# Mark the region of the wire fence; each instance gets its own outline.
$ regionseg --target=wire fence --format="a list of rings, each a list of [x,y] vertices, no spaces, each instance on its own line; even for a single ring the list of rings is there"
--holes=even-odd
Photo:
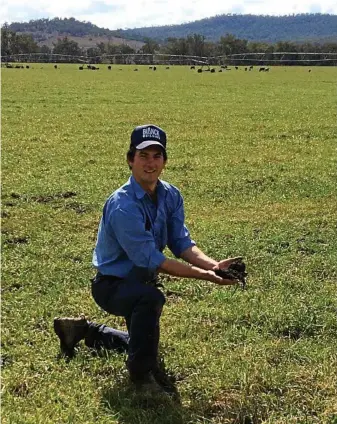
[[[44,53],[12,54],[14,55],[1,56],[2,65],[5,66],[11,62],[16,63],[67,63],[90,64],[108,64],[159,65],[188,65],[209,66],[234,65],[238,66],[261,65],[310,65],[337,66],[337,53],[330,53],[312,52],[308,53],[300,52],[259,52],[257,53],[243,53],[209,57],[205,56],[177,55],[165,54],[144,54],[140,53],[128,54],[115,54],[111,55],[103,54],[99,56],[82,56],[62,54]]]

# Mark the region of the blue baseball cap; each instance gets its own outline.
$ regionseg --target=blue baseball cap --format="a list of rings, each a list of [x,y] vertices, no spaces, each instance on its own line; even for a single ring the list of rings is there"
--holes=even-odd
[[[162,149],[166,150],[166,133],[159,127],[155,125],[151,124],[145,124],[147,125],[137,126],[131,134],[131,142],[130,147],[132,146],[138,149],[143,149],[149,146],[154,145],[159,145]]]

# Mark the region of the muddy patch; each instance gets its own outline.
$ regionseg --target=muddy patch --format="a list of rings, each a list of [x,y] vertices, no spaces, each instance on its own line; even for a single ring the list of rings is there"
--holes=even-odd
[[[72,198],[76,196],[78,194],[75,192],[71,191],[67,191],[63,193],[57,193],[53,195],[45,195],[31,196],[29,200],[34,201],[38,203],[49,203],[55,200]]]
[[[75,197],[77,193],[73,191],[67,191],[65,192],[57,193],[49,195],[37,195],[29,196],[25,194],[21,194],[14,192],[13,192],[8,195],[3,195],[3,198],[9,199],[8,201],[4,202],[5,205],[10,206],[15,206],[15,202],[14,204],[12,200],[22,200],[28,202],[47,203],[51,202],[55,200],[64,199]]]
[[[28,244],[29,242],[29,238],[26,236],[19,236],[21,237],[17,237],[9,238],[5,240],[5,244],[9,245],[13,245]]]
[[[76,202],[70,202],[72,203],[68,203],[63,207],[68,210],[72,210],[76,212],[78,214],[83,214],[89,211],[90,211],[91,208],[89,206],[82,203]]]

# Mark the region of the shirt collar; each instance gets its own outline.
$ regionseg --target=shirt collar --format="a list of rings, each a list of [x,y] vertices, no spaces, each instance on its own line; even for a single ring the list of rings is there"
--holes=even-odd
[[[132,175],[131,175],[129,180],[134,191],[138,200],[144,197],[147,193],[139,184]],[[165,193],[166,188],[162,182],[160,181],[162,180],[158,180],[157,187],[157,192],[158,196],[160,196]]]

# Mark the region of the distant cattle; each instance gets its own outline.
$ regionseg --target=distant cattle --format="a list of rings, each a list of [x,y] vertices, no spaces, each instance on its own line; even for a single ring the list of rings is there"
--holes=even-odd
[[[219,72],[223,72],[222,69],[219,69],[218,73]]]
[[[150,67],[148,68],[152,70],[154,68],[152,66],[148,66]]]
[[[197,71],[198,73],[202,73],[202,69],[198,69]]]
[[[215,73],[215,69],[213,67],[210,71],[211,73]]]
[[[83,66],[81,66],[80,65],[79,70],[83,70]]]
[[[136,69],[135,67],[134,71],[138,71],[137,67]]]
[[[191,69],[195,69],[195,66],[193,65],[189,68]]]
[[[26,69],[29,69],[30,68],[29,65],[26,65]]]
[[[227,65],[221,65],[222,70],[223,69],[226,69],[227,67]]]
[[[155,65],[153,68],[153,71],[157,71],[155,70],[157,69]]]
[[[311,69],[309,69],[308,71],[310,74],[311,70]]]
[[[170,69],[169,65],[168,67],[167,65],[166,70]]]
[[[109,64],[108,69],[109,70],[113,69],[112,68]]]
[[[259,72],[261,72],[265,71],[265,67],[260,67],[259,70]]]
[[[54,69],[57,69],[59,67],[56,65],[54,65]]]
[[[238,66],[235,66],[235,69],[238,70],[239,69]]]

